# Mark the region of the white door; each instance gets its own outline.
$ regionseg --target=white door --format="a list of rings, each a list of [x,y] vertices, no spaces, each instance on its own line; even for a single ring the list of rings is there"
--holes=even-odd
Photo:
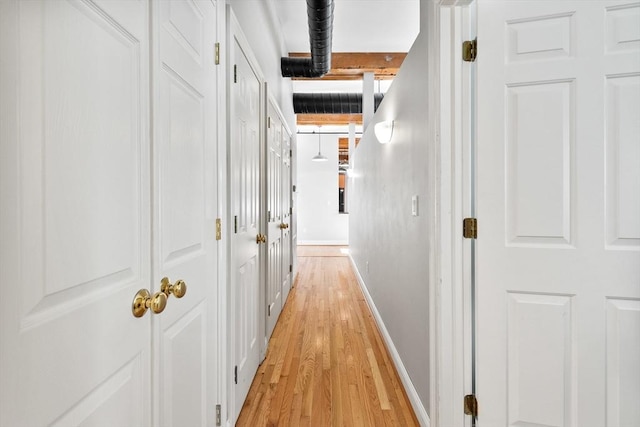
[[[282,256],[281,260],[282,266],[281,290],[283,307],[287,299],[291,286],[293,263],[292,256],[291,222],[292,224],[292,199],[291,186],[292,174],[291,164],[292,158],[291,153],[291,133],[283,122],[281,135],[282,141],[282,179],[281,192],[282,231]]]
[[[216,30],[216,8],[210,0],[190,1],[153,2],[154,53],[154,166],[153,176],[154,188],[154,289],[158,290],[162,279],[166,277],[174,285],[181,279],[186,285],[186,293],[179,300],[174,293],[168,299],[165,312],[154,316],[154,380],[154,407],[159,409],[159,424],[165,426],[205,426],[215,419],[216,316],[216,254],[215,227],[217,177],[216,168],[216,66],[214,62],[214,50]]]
[[[132,296],[141,288],[156,288],[150,266],[149,22],[147,2],[77,1],[1,1],[0,6],[0,141],[0,426],[150,426],[150,372],[151,315],[138,319],[131,314]]]
[[[282,291],[281,282],[283,274],[282,268],[283,246],[282,234],[283,230],[283,216],[281,199],[282,195],[282,140],[282,124],[273,100],[269,100],[267,114],[267,133],[266,156],[267,165],[266,169],[267,175],[267,269],[266,292],[267,299],[266,338],[270,338],[282,308]]]
[[[478,235],[477,246],[477,390],[480,426],[637,427],[640,417],[640,160],[640,3],[592,1],[478,1],[477,196]]]
[[[231,72],[230,93],[230,183],[232,228],[231,269],[230,273],[231,281],[231,360],[233,387],[232,421],[236,421],[258,366],[260,346],[259,337],[264,337],[264,331],[259,332],[260,314],[258,303],[260,299],[260,268],[258,235],[260,231],[259,226],[259,204],[260,200],[259,183],[260,118],[261,86],[259,77],[251,66],[235,35],[230,42],[231,50],[230,65],[234,68]]]

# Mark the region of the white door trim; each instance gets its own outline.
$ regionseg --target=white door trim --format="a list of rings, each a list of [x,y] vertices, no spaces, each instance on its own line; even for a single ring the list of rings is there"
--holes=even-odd
[[[217,303],[218,344],[216,369],[218,374],[217,389],[218,402],[221,406],[221,420],[228,420],[230,411],[228,411],[229,406],[228,391],[230,386],[229,353],[231,349],[229,345],[228,299],[230,295],[228,288],[228,280],[231,227],[231,223],[229,213],[230,205],[228,201],[230,196],[228,189],[229,183],[227,165],[228,161],[227,138],[229,128],[227,111],[228,107],[228,84],[229,74],[228,59],[229,51],[227,31],[227,9],[222,2],[216,2],[217,40],[219,47],[219,69],[216,75],[216,83],[219,108],[217,110],[217,139],[216,143],[218,184],[217,195],[217,218],[221,218],[222,226],[221,240],[218,241],[217,260],[217,290],[218,294]]]
[[[430,63],[435,64],[434,83],[430,97],[436,105],[431,111],[437,111],[435,132],[436,150],[434,158],[437,176],[435,187],[436,213],[432,241],[434,256],[430,290],[431,378],[435,379],[431,385],[430,419],[433,426],[471,426],[471,419],[463,413],[463,396],[471,392],[471,340],[472,336],[470,283],[471,273],[470,243],[462,240],[462,219],[471,215],[471,184],[470,131],[471,125],[469,118],[473,110],[471,106],[469,65],[461,60],[461,42],[469,38],[470,30],[474,24],[468,16],[473,0],[432,0],[427,14],[430,42]]]

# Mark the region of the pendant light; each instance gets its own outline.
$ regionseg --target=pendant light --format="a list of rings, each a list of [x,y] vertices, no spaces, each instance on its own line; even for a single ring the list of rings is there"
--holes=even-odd
[[[322,155],[321,152],[321,139],[320,128],[318,128],[318,154],[311,159],[312,161],[319,162],[323,162],[328,160],[328,158]]]

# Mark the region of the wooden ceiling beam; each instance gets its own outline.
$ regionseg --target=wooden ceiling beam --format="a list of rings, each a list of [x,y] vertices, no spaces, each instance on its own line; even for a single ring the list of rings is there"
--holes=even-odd
[[[349,147],[349,138],[347,137],[341,137],[338,139],[339,143],[339,149],[348,149]],[[358,138],[355,138],[355,145],[357,146],[359,144],[360,140],[359,136]]]
[[[347,125],[351,123],[362,124],[362,114],[297,114],[297,125],[313,125],[317,126],[332,125]]]
[[[376,80],[392,79],[398,72],[407,54],[400,52],[385,52],[367,53],[345,52],[336,52],[332,54],[331,70],[320,80],[354,80],[362,78],[363,73],[368,72],[373,72]],[[288,55],[291,57],[310,57],[310,53],[293,52]],[[293,78],[296,80],[309,80],[306,78]]]

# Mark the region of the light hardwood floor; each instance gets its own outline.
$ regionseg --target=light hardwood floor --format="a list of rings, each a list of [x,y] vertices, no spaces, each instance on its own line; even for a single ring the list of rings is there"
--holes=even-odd
[[[327,246],[305,245],[297,245],[297,257],[307,257],[330,256],[339,256],[348,257],[348,247],[344,246]]]
[[[419,426],[372,315],[357,282],[347,257],[326,257],[300,257],[298,278],[274,330],[265,360],[258,370],[236,425],[256,427],[265,426]]]

